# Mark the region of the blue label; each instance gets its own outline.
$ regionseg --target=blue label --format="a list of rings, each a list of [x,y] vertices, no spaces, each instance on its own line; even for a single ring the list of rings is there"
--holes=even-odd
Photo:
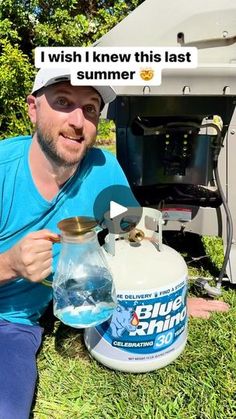
[[[186,281],[182,281],[174,286],[156,291],[133,292],[127,291],[118,292],[117,297],[118,301],[118,305],[113,314],[112,318],[108,321],[96,327],[96,329],[103,338],[111,345],[116,348],[135,354],[153,354],[166,349],[173,345],[181,336],[185,330],[187,319],[187,311],[186,306],[187,288]]]

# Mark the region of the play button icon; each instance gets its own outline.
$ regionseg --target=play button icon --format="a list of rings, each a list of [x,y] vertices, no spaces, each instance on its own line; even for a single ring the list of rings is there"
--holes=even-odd
[[[128,211],[128,208],[124,207],[124,206],[117,203],[118,202],[111,201],[110,204],[110,218],[113,219],[118,216],[122,214],[123,214]]]
[[[136,200],[130,188],[122,185],[114,185],[103,189],[96,198],[93,209],[95,218],[103,229],[108,229],[110,233],[117,234],[123,234],[132,230],[140,222],[142,215],[142,208]]]

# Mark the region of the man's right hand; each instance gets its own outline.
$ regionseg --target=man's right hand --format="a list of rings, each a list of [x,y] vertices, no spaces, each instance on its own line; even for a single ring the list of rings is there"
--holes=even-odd
[[[29,233],[9,250],[5,253],[6,259],[12,272],[12,277],[22,277],[34,282],[40,282],[48,276],[52,271],[52,244],[59,241],[59,236],[49,230],[46,229]]]

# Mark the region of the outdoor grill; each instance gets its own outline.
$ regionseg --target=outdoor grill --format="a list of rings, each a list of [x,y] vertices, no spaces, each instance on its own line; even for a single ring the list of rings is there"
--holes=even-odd
[[[146,0],[142,5],[96,43],[96,46],[144,46],[148,47],[161,46],[196,46],[198,50],[198,67],[194,69],[166,69],[162,71],[162,84],[158,86],[120,87],[115,89],[118,95],[116,101],[108,107],[107,117],[115,120],[117,137],[117,157],[125,172],[136,197],[143,206],[150,206],[163,209],[163,217],[166,223],[164,228],[174,230],[182,229],[201,234],[219,235],[223,237],[225,248],[225,260],[220,275],[220,282],[226,270],[230,281],[236,284],[236,248],[233,224],[236,229],[236,189],[234,185],[236,178],[236,47],[236,5],[233,0],[219,1],[199,0],[193,9],[193,3],[187,0],[173,1]]]

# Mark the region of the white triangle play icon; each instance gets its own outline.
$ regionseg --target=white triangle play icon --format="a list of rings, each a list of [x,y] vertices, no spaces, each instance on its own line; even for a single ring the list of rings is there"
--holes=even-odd
[[[112,218],[112,219],[123,213],[124,213],[129,209],[113,201],[110,201],[110,218]]]

